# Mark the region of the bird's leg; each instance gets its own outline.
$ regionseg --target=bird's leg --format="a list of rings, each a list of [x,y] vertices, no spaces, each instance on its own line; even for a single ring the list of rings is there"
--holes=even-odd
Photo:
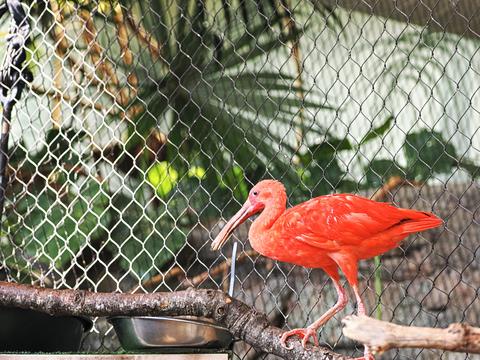
[[[360,296],[358,286],[354,284],[353,289],[356,298],[357,306],[357,314],[360,315],[366,315],[366,311],[365,306]]]
[[[352,286],[356,298],[357,306],[357,313],[359,316],[362,315],[366,315],[365,305],[364,304],[360,296],[358,286],[356,284]],[[365,344],[364,349],[364,357],[358,358],[354,360],[374,360],[374,358],[369,349]]]
[[[346,305],[348,300],[346,293],[344,289],[340,284],[338,280],[333,280],[333,283],[337,292],[338,298],[336,304],[326,312],[317,320],[308,326],[316,330],[326,323],[329,320],[337,313],[343,309]]]
[[[345,307],[347,303],[347,296],[345,291],[340,284],[338,279],[332,279],[336,290],[338,295],[338,299],[335,305],[326,312],[317,320],[306,328],[299,328],[291,330],[286,332],[282,335],[280,340],[283,346],[288,349],[293,349],[286,344],[287,339],[292,336],[297,335],[302,339],[302,344],[305,349],[309,339],[311,336],[314,343],[317,347],[319,345],[318,340],[317,334],[317,330],[329,320],[337,313]]]
[[[329,254],[330,258],[338,265],[345,275],[354,292],[356,298],[357,306],[357,311],[358,315],[365,315],[366,311],[365,306],[360,296],[360,293],[358,287],[358,260],[351,253],[345,252],[335,253]],[[374,360],[374,358],[367,346],[365,346],[364,351],[364,357],[359,358],[354,360]]]

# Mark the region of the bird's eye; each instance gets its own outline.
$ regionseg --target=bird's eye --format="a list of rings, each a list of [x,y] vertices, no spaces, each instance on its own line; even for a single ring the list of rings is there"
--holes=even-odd
[[[255,196],[259,195],[258,194],[258,191],[254,191],[253,194]]]

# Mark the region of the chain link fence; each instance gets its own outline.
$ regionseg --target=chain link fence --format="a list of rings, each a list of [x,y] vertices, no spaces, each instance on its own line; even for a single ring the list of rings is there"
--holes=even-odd
[[[0,279],[50,287],[129,292],[175,291],[189,286],[228,289],[230,249],[215,254],[209,248],[220,226],[244,201],[251,185],[264,178],[279,178],[286,186],[291,204],[331,192],[352,192],[371,196],[392,178],[402,179],[403,186],[390,188],[383,200],[402,206],[432,211],[445,220],[445,227],[410,237],[396,250],[360,265],[361,288],[370,314],[388,321],[423,326],[445,326],[453,321],[480,322],[479,212],[480,121],[479,6],[475,1],[414,1],[396,2],[308,0],[224,0],[115,1],[111,0],[40,0],[23,2],[33,28],[27,63],[35,78],[12,114],[8,189],[0,242]],[[322,271],[304,269],[266,259],[253,252],[247,241],[248,224],[236,233],[239,249],[234,295],[267,314],[272,322],[286,329],[309,324],[337,300],[334,289]],[[113,328],[100,318],[81,346],[84,351],[109,352],[120,350]],[[321,341],[345,354],[361,356],[362,348],[341,336],[339,316],[321,330]],[[390,351],[384,359],[475,359],[471,356],[422,350]],[[241,359],[267,358],[242,343],[234,344],[234,357]],[[8,21],[4,19],[0,48],[5,50]],[[354,312],[352,303],[340,316]]]

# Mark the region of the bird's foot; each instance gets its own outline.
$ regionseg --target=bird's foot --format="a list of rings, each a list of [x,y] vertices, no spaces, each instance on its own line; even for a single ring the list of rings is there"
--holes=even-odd
[[[319,346],[319,344],[316,329],[309,327],[305,328],[299,328],[288,331],[284,333],[283,334],[280,339],[282,346],[288,349],[288,350],[292,350],[294,346],[288,346],[286,343],[289,337],[296,335],[300,337],[302,340],[302,345],[305,349],[306,348],[309,338],[312,337],[315,346]]]

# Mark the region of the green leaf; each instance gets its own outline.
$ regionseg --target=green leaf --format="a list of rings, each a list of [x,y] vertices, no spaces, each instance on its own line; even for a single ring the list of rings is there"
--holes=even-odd
[[[266,55],[274,50],[282,47],[288,42],[297,40],[304,30],[291,31],[286,35],[272,37],[268,37],[266,41],[260,41],[249,32],[245,32],[247,46],[241,46],[240,49],[235,41],[230,49],[225,52],[228,54],[222,64],[225,69],[233,68],[243,63],[251,61],[257,57]],[[265,32],[265,28],[263,27],[258,30]]]
[[[148,199],[139,199],[134,202],[127,195],[116,196],[114,206],[122,210],[117,221],[111,228],[111,237],[114,242],[108,242],[107,246],[114,256],[119,255],[117,262],[127,272],[131,272],[141,279],[154,274],[161,270],[164,265],[169,262],[185,243],[187,233],[190,226],[183,226],[181,216],[177,214],[171,214],[175,209],[175,204],[169,201],[168,213],[165,206],[160,206],[147,203]]]
[[[45,150],[58,161],[75,164],[80,160],[80,156],[76,152],[72,145],[82,140],[87,134],[83,131],[70,128],[66,129],[62,128],[53,128],[46,132],[46,140],[47,147]]]
[[[296,86],[295,85],[295,77],[289,75],[281,72],[274,72],[264,71],[256,73],[246,71],[229,77],[223,76],[217,79],[219,82],[224,83],[223,86],[235,86],[235,88],[257,91],[270,90],[293,92],[302,91],[306,92],[306,89]],[[215,81],[213,77],[211,82]]]
[[[164,197],[168,196],[173,189],[177,182],[179,176],[177,172],[168,162],[164,161],[155,163],[147,172],[147,178],[150,183],[155,188],[156,192],[159,196]]]
[[[314,162],[310,168],[311,178],[311,182],[313,185],[313,190],[318,194],[326,194],[330,193],[338,187],[345,175],[345,172],[341,168],[337,160],[333,159],[330,161],[318,162]]]
[[[23,249],[23,255],[47,265],[54,266],[60,270],[65,268],[70,262],[72,258],[77,256],[81,248],[89,239],[101,236],[109,226],[111,219],[111,214],[107,209],[109,204],[108,199],[95,180],[87,180],[79,188],[78,194],[70,193],[65,194],[61,197],[48,188],[32,189],[31,193],[21,198],[16,205],[16,211],[9,214],[8,221],[12,225],[10,229],[12,236],[13,242]]]
[[[376,188],[382,186],[390,177],[396,176],[405,177],[405,170],[400,166],[393,161],[386,159],[379,159],[371,161],[368,165],[364,167],[364,171],[366,179],[366,183],[367,187],[372,188]]]
[[[205,168],[198,166],[191,166],[188,171],[187,175],[191,178],[196,178],[199,180],[201,180],[205,178],[205,172],[206,174]]]
[[[404,145],[404,152],[407,162],[407,178],[419,181],[425,181],[434,174],[449,173],[457,163],[456,158],[456,152],[453,145],[445,141],[440,133],[433,131],[425,130],[407,135]]]
[[[314,153],[323,154],[329,154],[340,151],[347,150],[352,150],[353,148],[347,138],[340,139],[333,137],[329,137],[327,140],[319,144],[315,145],[309,147],[310,152]]]
[[[22,171],[26,166],[30,169],[29,170],[35,172],[36,168],[35,164],[31,164],[29,161],[25,161],[27,157],[27,153],[25,150],[26,146],[23,140],[17,144],[13,146],[11,150],[9,150],[11,153],[8,160],[10,165],[17,167],[21,164],[22,168]]]
[[[243,169],[238,166],[233,166],[232,171],[234,179],[234,188],[233,186],[235,196],[243,201],[246,199],[248,195],[248,187],[245,181],[245,177]]]
[[[361,145],[374,139],[383,135],[391,126],[393,121],[394,121],[394,118],[391,114],[390,116],[386,118],[384,122],[379,126],[373,129],[366,134],[362,139],[359,144],[360,145]]]
[[[352,146],[346,138],[342,139],[331,137],[324,142],[309,147],[304,154],[300,155],[300,159],[303,166],[303,171],[302,181],[306,184],[318,194],[326,194],[341,186],[345,176],[345,172],[340,166],[336,157],[338,151],[351,150]]]
[[[323,163],[327,162],[332,161],[338,151],[352,150],[353,147],[347,138],[340,139],[333,137],[328,137],[326,141],[310,146],[307,151],[299,156],[304,166],[308,167],[311,162],[315,159]]]
[[[269,24],[267,28],[263,22],[258,23],[247,31],[245,31],[245,27],[239,27],[238,32],[228,39],[227,44],[232,44],[229,46],[224,48],[222,58],[227,60],[226,61],[222,61],[224,66],[230,62],[234,62],[237,63],[237,60],[242,58],[242,54],[248,53],[256,48],[260,37],[266,35],[275,35],[271,30],[275,24],[281,24],[282,18],[278,15],[273,15],[269,20]],[[274,37],[272,36],[267,36],[267,39]],[[238,24],[240,22],[234,21]],[[278,45],[282,47],[282,44]]]
[[[337,191],[349,193],[353,193],[358,191],[359,190],[359,186],[358,182],[351,180],[343,178],[337,187]]]
[[[298,181],[293,170],[288,164],[287,155],[279,155],[277,148],[281,145],[288,155],[292,151],[287,145],[282,143],[280,136],[270,133],[260,122],[244,117],[242,113],[238,112],[234,116],[223,108],[205,104],[201,108],[202,116],[196,118],[190,129],[190,136],[195,136],[196,142],[192,144],[201,143],[202,151],[206,151],[215,158],[206,158],[206,167],[213,163],[217,169],[227,169],[232,162],[219,154],[219,147],[224,154],[233,154],[236,163],[244,169],[248,167],[252,162],[261,163],[268,161],[272,176],[278,171],[278,176],[283,176]],[[181,133],[177,136],[181,140]]]

